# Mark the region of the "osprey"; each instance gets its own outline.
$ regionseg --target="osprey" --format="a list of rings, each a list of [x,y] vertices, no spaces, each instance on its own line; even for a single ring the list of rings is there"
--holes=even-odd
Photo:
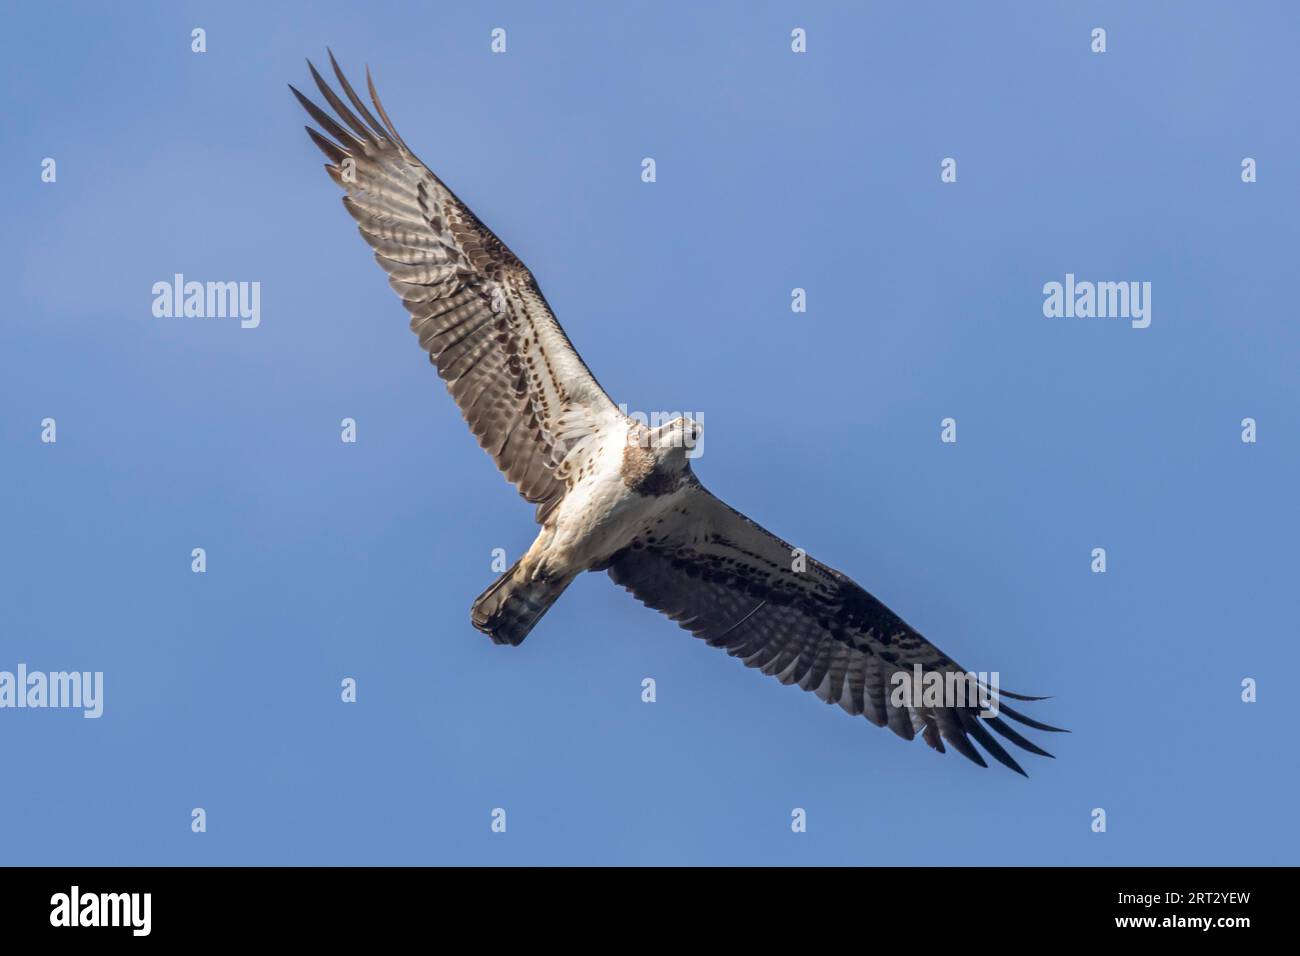
[[[471,623],[498,644],[520,644],[575,577],[585,571],[606,571],[615,582],[698,637],[772,676],[910,739],[918,734],[939,753],[947,743],[980,766],[987,766],[971,737],[1003,765],[1024,773],[993,733],[1036,755],[1051,756],[1008,724],[1001,715],[1042,731],[1058,731],[1002,705],[992,712],[978,701],[898,697],[899,676],[973,677],[843,573],[809,558],[708,492],[694,474],[687,454],[700,437],[700,425],[682,417],[654,429],[626,417],[596,381],[562,330],[529,270],[407,146],[384,111],[367,68],[367,86],[378,120],[349,84],[331,53],[330,60],[347,104],[308,62],[311,74],[334,118],[290,85],[295,97],[328,136],[308,126],[307,133],[330,161],[324,169],[345,192],[342,200],[410,314],[410,324],[482,447],[535,510],[540,532],[529,550],[472,604]],[[1001,697],[1042,700],[1002,691]]]

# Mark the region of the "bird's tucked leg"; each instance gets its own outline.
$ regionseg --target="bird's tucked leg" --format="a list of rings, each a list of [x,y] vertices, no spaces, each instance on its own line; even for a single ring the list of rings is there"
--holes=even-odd
[[[516,645],[520,644],[549,608],[559,597],[577,575],[576,571],[558,571],[548,567],[544,553],[550,537],[544,532],[527,553],[476,599],[472,607],[471,619],[474,627],[488,635],[494,643]]]

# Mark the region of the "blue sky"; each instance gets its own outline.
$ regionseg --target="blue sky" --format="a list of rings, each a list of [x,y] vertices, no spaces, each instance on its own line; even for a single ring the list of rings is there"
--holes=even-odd
[[[1295,74],[1296,9],[1288,3],[986,3],[982,4],[444,4],[24,4],[7,8],[0,36],[7,209],[0,236],[8,308],[0,328],[0,669],[104,671],[104,714],[0,709],[0,863],[25,864],[1297,864],[1295,740],[1287,714],[1298,657],[1294,611],[1300,443]],[[898,739],[710,650],[597,574],[579,580],[520,648],[494,647],[469,625],[468,604],[492,579],[492,548],[517,556],[534,535],[531,513],[474,444],[326,176],[285,83],[307,89],[306,55],[323,62],[327,43],[355,76],[368,61],[390,114],[408,142],[532,268],[570,336],[612,397],[634,409],[702,413],[708,437],[696,470],[711,489],[770,529],[852,576],[968,668],[999,671],[1004,688],[1056,695],[1030,712],[1075,732],[1046,741],[1058,760],[1025,759],[1029,780]],[[180,272],[193,279],[261,282],[261,324],[153,317],[151,286]],[[1152,283],[1152,323],[1044,317],[1042,286],[1065,277]],[[808,30],[808,53],[789,52],[794,26]],[[957,419],[957,444],[939,442],[942,418]],[[507,54],[488,51],[493,27],[507,30]],[[957,183],[939,182],[942,158],[958,160]],[[342,678],[357,679],[358,703],[339,701]],[[357,444],[339,441],[342,418],[358,421]],[[1090,573],[1094,547],[1107,549],[1108,573]],[[808,312],[790,312],[792,288],[807,289]],[[1242,418],[1258,421],[1258,443],[1240,441]],[[190,572],[192,548],[206,548],[208,572]],[[793,807],[808,811],[808,832],[790,832]],[[1107,53],[1089,52],[1095,26],[1107,29]],[[1258,183],[1241,182],[1242,158],[1258,161]],[[190,52],[192,28],[207,30],[207,53]],[[494,807],[507,810],[507,833],[489,832]],[[207,833],[190,832],[193,807],[207,810]],[[1258,680],[1258,703],[1240,701],[1245,677]],[[40,442],[45,417],[57,419],[57,444]],[[645,156],[657,160],[657,183],[640,182]],[[57,160],[57,182],[41,182],[42,158]],[[640,701],[645,676],[657,680],[657,703]]]

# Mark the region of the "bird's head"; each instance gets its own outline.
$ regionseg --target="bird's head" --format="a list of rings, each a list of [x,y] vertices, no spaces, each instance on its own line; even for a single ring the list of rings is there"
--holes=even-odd
[[[688,458],[695,457],[694,451],[699,448],[703,433],[703,427],[699,422],[682,415],[662,425],[648,430],[649,443],[659,461],[666,465],[686,466]]]
[[[702,426],[696,421],[683,417],[679,417],[654,428],[634,424],[630,427],[623,462],[623,476],[628,485],[645,494],[661,494],[677,488],[690,470],[690,458],[696,456],[702,436]]]

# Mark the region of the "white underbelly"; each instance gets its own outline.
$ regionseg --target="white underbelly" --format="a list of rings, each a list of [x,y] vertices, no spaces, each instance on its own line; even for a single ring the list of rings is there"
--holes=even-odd
[[[610,475],[594,475],[571,489],[557,510],[556,534],[548,550],[548,564],[579,570],[600,563],[630,543],[632,539],[652,525],[665,503],[664,498],[647,497],[631,491],[618,474]]]

